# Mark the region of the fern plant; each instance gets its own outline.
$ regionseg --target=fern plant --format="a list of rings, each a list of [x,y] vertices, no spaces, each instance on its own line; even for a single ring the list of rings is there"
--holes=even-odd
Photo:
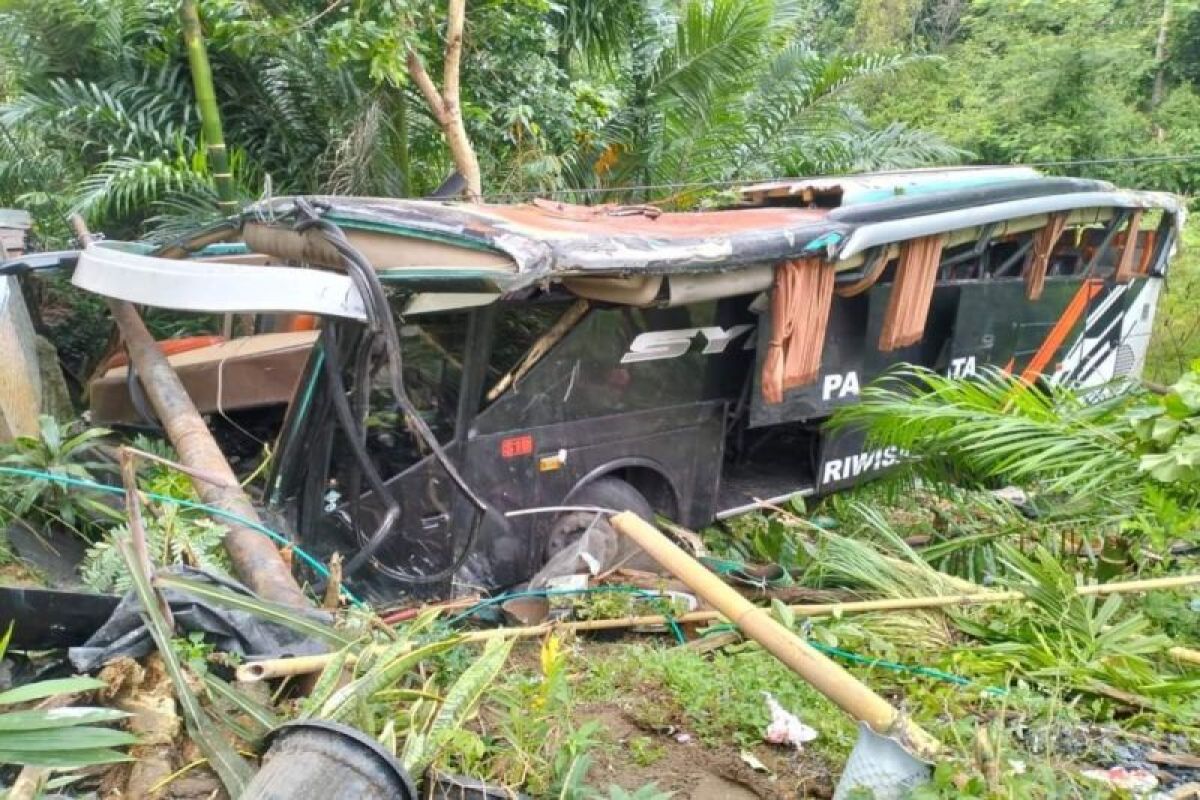
[[[145,521],[147,544],[152,562],[160,566],[182,564],[221,574],[227,574],[231,569],[222,544],[224,529],[213,521],[185,511],[171,504],[149,506]],[[110,531],[106,537],[89,548],[80,567],[80,573],[84,583],[96,591],[122,593],[132,588],[132,582],[120,551],[115,545],[116,538],[130,536],[127,527],[122,525]]]

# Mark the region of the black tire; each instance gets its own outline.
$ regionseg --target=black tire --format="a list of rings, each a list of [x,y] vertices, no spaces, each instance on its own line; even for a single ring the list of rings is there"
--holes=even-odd
[[[590,528],[594,536],[598,534],[603,542],[601,564],[601,569],[605,570],[619,565],[637,569],[654,569],[655,565],[637,546],[622,537],[611,527],[606,516],[597,517],[595,513],[584,511],[565,512],[556,519],[547,537],[546,560],[570,544]],[[650,523],[654,521],[654,511],[648,500],[629,483],[614,477],[603,477],[586,484],[570,497],[566,504],[572,506],[593,506],[614,511],[632,511]]]

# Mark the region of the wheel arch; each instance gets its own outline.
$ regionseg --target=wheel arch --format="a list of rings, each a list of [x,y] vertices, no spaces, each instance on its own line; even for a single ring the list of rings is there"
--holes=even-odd
[[[564,498],[563,505],[569,505],[585,486],[599,479],[609,477],[619,478],[637,489],[646,499],[655,511],[676,520],[681,508],[681,494],[679,488],[661,463],[647,457],[627,457],[608,462],[593,469],[576,482]]]

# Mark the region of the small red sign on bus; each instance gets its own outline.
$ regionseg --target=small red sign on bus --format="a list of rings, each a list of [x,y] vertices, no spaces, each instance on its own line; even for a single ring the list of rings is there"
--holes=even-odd
[[[534,443],[531,435],[524,435],[505,438],[501,442],[501,456],[506,459],[532,455],[534,448]]]

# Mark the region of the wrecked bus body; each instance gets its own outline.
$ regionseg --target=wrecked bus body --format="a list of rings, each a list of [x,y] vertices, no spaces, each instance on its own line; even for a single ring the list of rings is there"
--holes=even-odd
[[[349,585],[374,601],[473,586],[491,589],[527,581],[555,554],[604,524],[590,508],[630,509],[696,527],[798,494],[822,493],[844,487],[897,463],[902,452],[864,449],[860,436],[824,432],[822,421],[890,367],[906,361],[960,377],[991,366],[1037,380],[1092,386],[1141,371],[1158,296],[1184,212],[1172,195],[1118,190],[1100,181],[1048,177],[1020,168],[969,168],[778,182],[742,188],[735,208],[674,214],[649,206],[577,206],[543,201],[519,206],[333,197],[276,199],[152,257],[98,244],[82,254],[74,281],[93,291],[141,303],[196,310],[315,314],[322,320],[281,432],[267,498],[304,548],[323,558],[341,552]],[[174,260],[213,241],[241,241],[269,265],[229,265]],[[600,536],[590,554],[604,568],[631,555],[613,536]]]

